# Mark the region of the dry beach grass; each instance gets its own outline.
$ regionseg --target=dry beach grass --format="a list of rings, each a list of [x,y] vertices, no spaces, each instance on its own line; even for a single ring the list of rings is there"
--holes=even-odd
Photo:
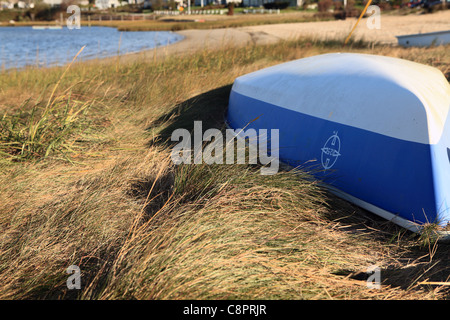
[[[276,43],[201,50],[190,54],[150,58],[145,55],[136,55],[131,59],[110,59],[100,64],[94,62],[74,64],[62,78],[64,68],[13,70],[0,73],[0,109],[4,115],[0,123],[0,299],[52,298],[107,299],[442,299],[450,297],[446,286],[424,285],[422,281],[448,281],[450,246],[410,233],[330,195],[304,172],[284,170],[274,176],[261,176],[257,165],[174,165],[170,159],[170,144],[167,139],[175,128],[192,128],[193,120],[202,120],[205,127],[222,128],[230,86],[237,76],[285,61],[330,52],[342,51],[378,54],[408,59],[437,67],[449,77],[450,65],[449,47],[418,48],[410,49],[356,42],[343,49],[342,42],[299,39]],[[68,291],[66,285],[66,268],[74,263],[82,269],[82,290]],[[365,269],[373,264],[381,268],[382,289],[367,289]],[[41,148],[22,147],[36,130],[33,145]]]

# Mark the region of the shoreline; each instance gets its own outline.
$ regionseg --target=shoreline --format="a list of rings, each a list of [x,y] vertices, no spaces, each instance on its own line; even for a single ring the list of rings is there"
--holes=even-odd
[[[357,18],[348,18],[344,20],[340,20],[298,23],[272,24],[233,28],[215,29],[197,29],[176,31],[176,33],[182,35],[184,39],[172,44],[132,54],[127,58],[120,56],[125,60],[137,55],[147,58],[161,58],[187,54],[191,54],[197,51],[212,49],[219,49],[231,46],[240,47],[249,44],[262,45],[275,43],[282,40],[293,40],[303,37],[310,38],[314,40],[344,40],[356,22]],[[381,29],[368,29],[367,24],[367,18],[362,19],[352,36],[355,41],[362,40],[372,43],[394,46],[398,45],[396,36],[419,33],[425,33],[437,31],[450,30],[450,10],[428,14],[413,14],[402,16],[381,15]]]
[[[231,28],[205,29],[195,29],[172,31],[184,38],[171,44],[149,49],[112,56],[79,61],[85,63],[102,63],[110,61],[131,62],[137,59],[164,59],[170,56],[178,56],[187,55],[204,50],[219,50],[230,46],[239,47],[251,44],[258,45],[272,44],[284,40],[293,40],[303,37],[315,40],[343,40],[349,34],[357,19],[352,17],[344,20],[273,24]],[[398,45],[396,36],[408,34],[423,33],[446,30],[450,30],[450,10],[428,14],[411,14],[403,16],[391,15],[381,15],[381,29],[368,29],[367,24],[367,17],[361,20],[352,37],[355,41],[362,40],[372,43],[394,46]],[[0,70],[3,72],[13,69]]]

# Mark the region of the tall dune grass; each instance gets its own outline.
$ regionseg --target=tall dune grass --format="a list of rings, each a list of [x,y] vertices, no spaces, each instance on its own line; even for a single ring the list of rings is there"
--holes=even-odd
[[[0,112],[7,115],[1,119],[0,210],[0,299],[52,298],[65,299],[376,299],[448,299],[446,288],[420,285],[425,280],[445,281],[448,273],[448,247],[434,242],[423,242],[418,237],[332,196],[318,186],[306,172],[285,170],[274,176],[261,176],[257,165],[174,165],[170,160],[170,144],[167,139],[175,128],[192,125],[194,120],[202,120],[210,126],[222,128],[230,86],[237,76],[288,60],[342,50],[342,44],[337,42],[319,42],[306,39],[270,45],[199,52],[185,57],[168,57],[149,61],[139,58],[74,64],[63,78],[63,68],[13,70],[0,74]],[[345,51],[389,55],[413,60],[435,66],[447,73],[450,64],[447,46],[425,49],[408,49],[372,46],[361,42],[350,44]],[[368,290],[363,277],[366,268],[374,263],[382,269],[382,290]],[[82,270],[82,290],[68,290],[66,267],[77,264]],[[29,137],[30,128],[37,128],[34,140]],[[54,101],[46,111],[41,102]],[[53,99],[50,90],[60,80]],[[60,155],[72,149],[67,158]]]

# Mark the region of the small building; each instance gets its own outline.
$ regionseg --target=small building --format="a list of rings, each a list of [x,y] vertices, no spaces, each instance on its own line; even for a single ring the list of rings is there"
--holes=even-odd
[[[121,2],[118,0],[96,0],[95,3],[95,7],[99,9],[117,8],[117,7],[121,6]]]
[[[194,0],[194,5],[198,6],[215,5],[228,5],[229,3],[233,3],[238,4],[242,3],[242,0]]]
[[[43,4],[44,3],[51,6],[51,7],[60,6],[62,4],[62,0],[43,0]]]
[[[272,0],[243,0],[242,2],[244,7],[260,7],[267,3],[271,3],[276,1]],[[305,0],[280,0],[280,2],[285,2],[285,1],[289,2],[289,6],[299,7],[303,5],[304,1]]]
[[[14,3],[9,1],[0,1],[0,10],[7,9],[13,9],[14,7]]]

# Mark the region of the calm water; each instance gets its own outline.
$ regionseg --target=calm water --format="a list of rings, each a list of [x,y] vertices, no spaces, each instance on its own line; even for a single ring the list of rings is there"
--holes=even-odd
[[[29,65],[38,65],[42,67],[63,64],[70,62],[83,45],[87,45],[78,58],[84,60],[118,55],[120,42],[120,54],[135,52],[173,43],[184,38],[176,33],[168,32],[119,32],[116,28],[100,27],[83,27],[76,29],[71,30],[66,27],[55,30],[48,29],[36,30],[31,27],[0,27],[0,67],[4,69],[19,68]]]

